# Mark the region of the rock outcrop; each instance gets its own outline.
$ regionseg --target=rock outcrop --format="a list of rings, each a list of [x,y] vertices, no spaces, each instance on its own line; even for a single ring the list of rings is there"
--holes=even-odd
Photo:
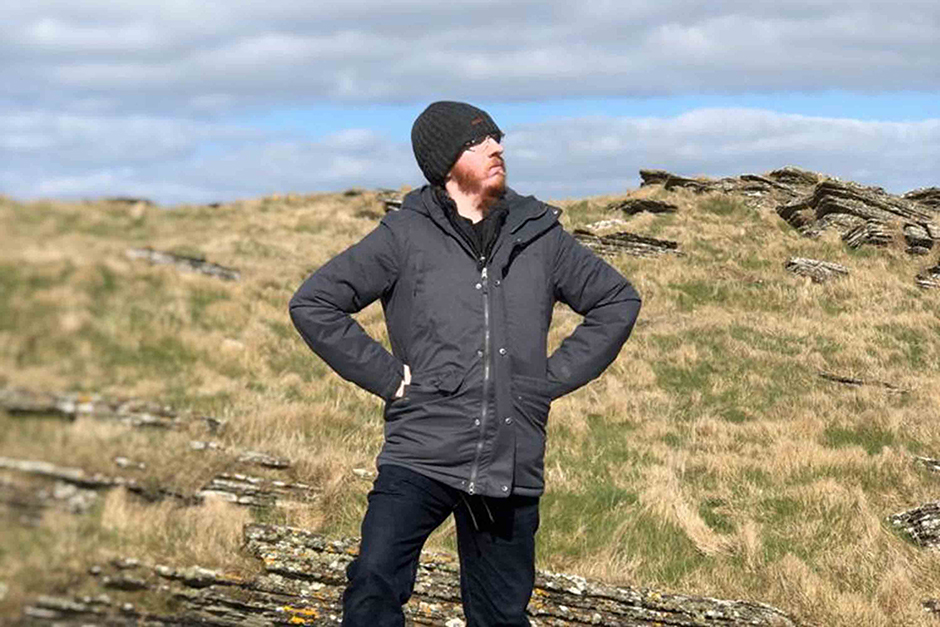
[[[913,201],[930,208],[939,213],[940,213],[940,188],[936,187],[929,187],[913,190],[903,195],[905,199]]]
[[[341,594],[345,581],[345,568],[357,554],[357,539],[330,540],[303,530],[264,524],[252,524],[245,526],[245,549],[261,561],[263,572],[254,576],[238,576],[196,566],[145,565],[131,558],[93,567],[87,576],[93,578],[102,591],[95,595],[37,597],[24,611],[24,622],[36,625],[81,625],[90,623],[114,625],[160,624],[165,625],[337,625],[341,618]],[[598,625],[749,626],[786,627],[798,624],[780,610],[764,604],[667,593],[640,588],[610,586],[567,575],[539,571],[528,611],[534,626]],[[457,626],[463,624],[457,563],[454,555],[426,552],[422,556],[413,597],[405,607],[406,617],[414,624]],[[173,612],[146,611],[145,607],[173,607]]]
[[[940,544],[940,501],[933,501],[907,511],[888,517],[889,522],[906,533],[916,545],[927,548],[937,548]]]
[[[288,482],[238,473],[222,473],[213,477],[199,490],[189,494],[136,477],[90,473],[80,468],[59,466],[43,461],[0,457],[0,469],[47,480],[45,484],[33,485],[7,478],[0,486],[0,505],[19,511],[27,518],[35,518],[45,508],[64,503],[71,512],[82,513],[88,508],[74,505],[75,498],[90,505],[97,497],[97,493],[121,486],[150,502],[171,498],[185,505],[201,504],[206,498],[216,497],[240,505],[258,507],[291,506],[308,502],[317,498],[319,492],[311,485],[295,482]]]
[[[907,391],[890,383],[879,381],[869,380],[856,377],[841,375],[825,372],[819,372],[818,376],[829,381],[855,387],[868,386],[880,387],[894,393],[905,394]]]
[[[609,204],[606,208],[609,211],[619,211],[629,215],[635,215],[642,212],[657,213],[675,213],[679,210],[677,205],[663,201],[643,198],[629,198],[624,200],[614,202]]]
[[[935,289],[940,288],[940,263],[919,273],[916,277],[916,281],[918,286],[925,289]]]
[[[816,185],[810,194],[794,202],[777,207],[778,214],[801,233],[810,237],[818,236],[823,230],[835,228],[840,230],[846,243],[853,248],[867,243],[879,246],[889,245],[895,239],[908,242],[908,252],[915,254],[927,254],[940,236],[940,226],[935,220],[936,214],[914,201],[888,194],[881,189],[833,180],[826,180]]]
[[[264,467],[278,469],[282,469],[290,467],[292,463],[288,459],[267,454],[262,452],[246,450],[242,451],[229,448],[215,441],[204,441],[194,440],[189,442],[190,450],[199,451],[205,451],[209,450],[223,452],[228,452],[234,455],[239,463],[250,464],[255,464]]]
[[[682,254],[678,249],[678,242],[641,236],[625,231],[602,235],[598,235],[586,229],[575,229],[573,234],[576,239],[599,255],[612,256],[622,253],[634,256],[647,257],[657,256],[665,254]]]
[[[785,167],[763,175],[745,174],[739,177],[728,177],[719,179],[682,177],[662,170],[640,170],[642,186],[661,185],[665,190],[684,189],[700,194],[707,193],[721,193],[739,196],[747,200],[750,205],[757,207],[772,207],[793,201],[805,193],[806,189],[818,183],[823,177],[818,174],[793,167]]]
[[[823,283],[833,278],[849,275],[849,270],[845,266],[836,263],[797,257],[792,257],[785,264],[785,269],[800,275],[810,277],[813,282],[818,283]]]
[[[209,262],[202,258],[195,257],[157,250],[148,247],[130,249],[126,250],[126,256],[131,259],[145,260],[155,265],[172,265],[178,269],[189,272],[197,272],[228,281],[238,281],[241,275],[238,270]]]
[[[934,187],[914,190],[901,196],[887,193],[883,189],[840,180],[793,167],[786,167],[761,175],[748,174],[718,179],[682,177],[662,170],[641,170],[642,186],[661,185],[665,190],[683,189],[698,193],[724,193],[742,198],[747,205],[756,209],[774,208],[777,214],[805,237],[816,237],[826,230],[837,230],[848,247],[857,248],[866,245],[880,247],[897,246],[914,256],[930,255],[937,250],[940,239],[940,188]],[[923,288],[940,288],[940,265],[923,271],[916,276],[916,284]]]
[[[378,199],[383,205],[386,213],[390,211],[396,211],[401,208],[403,201],[403,194],[399,192],[391,190],[383,190],[378,195]]]
[[[168,406],[139,399],[129,398],[110,398],[99,394],[89,393],[66,393],[40,392],[19,388],[0,388],[0,408],[13,416],[36,417],[56,416],[72,420],[79,416],[85,416],[109,420],[115,420],[134,427],[153,427],[171,429],[178,428],[192,420],[201,420],[214,433],[221,431],[225,424],[224,420],[208,416],[192,416],[178,412]]]

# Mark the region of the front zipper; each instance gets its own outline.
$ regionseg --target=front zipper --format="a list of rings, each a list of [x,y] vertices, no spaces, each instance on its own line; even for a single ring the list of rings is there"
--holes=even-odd
[[[481,271],[481,290],[483,295],[484,315],[483,380],[482,405],[480,418],[479,437],[476,446],[476,452],[471,471],[468,489],[469,494],[473,495],[476,488],[475,484],[479,469],[479,463],[484,443],[484,437],[487,419],[488,393],[490,374],[490,332],[487,269],[485,265]]]

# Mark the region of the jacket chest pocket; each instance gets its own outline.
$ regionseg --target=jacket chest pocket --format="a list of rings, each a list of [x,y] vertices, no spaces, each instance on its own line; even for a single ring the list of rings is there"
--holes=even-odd
[[[537,376],[544,376],[546,365],[547,335],[552,316],[553,294],[549,271],[534,250],[524,249],[512,263],[502,281],[501,296],[505,305],[505,315],[506,331],[512,354],[514,372]]]
[[[510,311],[523,311],[530,317],[534,314],[538,314],[540,318],[545,318],[550,311],[553,304],[552,289],[549,269],[541,246],[534,244],[529,246],[513,249],[512,261],[503,270],[502,283],[505,287],[505,298]]]
[[[480,276],[469,259],[456,263],[451,259],[444,258],[434,265],[424,258],[422,266],[412,268],[412,301],[413,322],[421,331],[439,340],[464,336],[468,326],[479,324],[482,319],[483,287]]]

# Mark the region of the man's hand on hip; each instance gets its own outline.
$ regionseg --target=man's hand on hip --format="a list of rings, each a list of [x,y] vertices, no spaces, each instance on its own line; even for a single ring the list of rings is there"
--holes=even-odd
[[[398,399],[403,397],[405,387],[410,384],[411,380],[410,367],[406,364],[404,366],[403,379],[394,397],[394,398]]]

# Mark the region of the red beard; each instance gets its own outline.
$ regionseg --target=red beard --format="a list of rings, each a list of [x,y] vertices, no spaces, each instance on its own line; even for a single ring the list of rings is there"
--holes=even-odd
[[[506,189],[506,178],[504,174],[490,180],[484,185],[485,179],[478,176],[472,171],[456,165],[451,172],[451,178],[457,185],[459,190],[464,194],[481,196],[481,206],[485,214],[504,194]],[[495,165],[500,165],[505,173],[505,164],[501,156],[497,156],[488,164],[487,171]]]

